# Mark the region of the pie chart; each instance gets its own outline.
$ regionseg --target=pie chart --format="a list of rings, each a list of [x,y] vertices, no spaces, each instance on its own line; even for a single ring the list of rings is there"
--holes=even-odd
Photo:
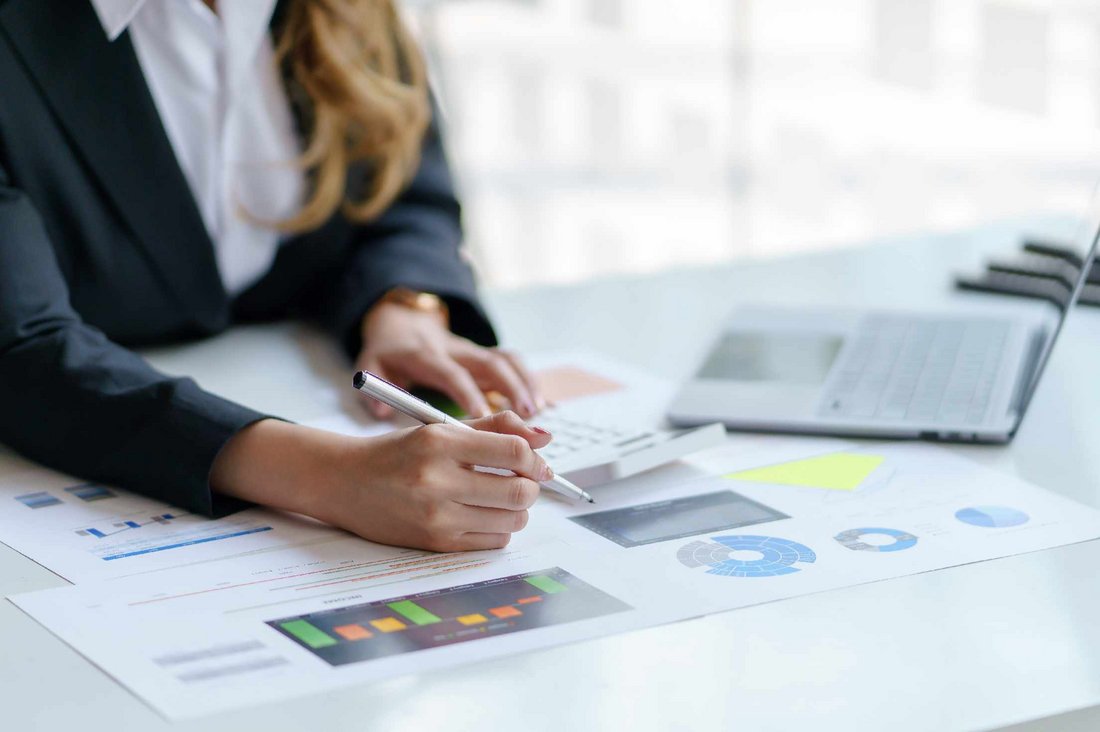
[[[965,507],[956,512],[955,517],[960,521],[972,525],[985,528],[1003,528],[1021,525],[1029,521],[1029,516],[1022,511],[1010,507],[986,505],[982,506]]]
[[[886,552],[902,551],[917,545],[918,537],[908,532],[890,528],[872,527],[855,528],[837,534],[833,539],[849,549],[857,551]],[[888,543],[869,543],[863,541],[863,537],[871,535],[883,536],[893,540]]]
[[[706,574],[740,577],[771,577],[795,573],[801,570],[795,563],[814,563],[817,557],[811,549],[797,542],[777,537],[738,535],[712,537],[712,541],[694,541],[680,548],[677,553],[678,560],[687,568],[707,567]]]

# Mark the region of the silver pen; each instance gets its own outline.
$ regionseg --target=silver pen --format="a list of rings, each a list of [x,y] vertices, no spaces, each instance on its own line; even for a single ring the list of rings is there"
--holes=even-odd
[[[447,424],[466,429],[474,429],[468,425],[450,416],[399,387],[378,376],[367,371],[361,371],[354,374],[353,383],[355,388],[371,397],[424,424]],[[545,487],[565,496],[594,503],[594,499],[585,491],[564,478],[555,474],[550,480],[540,483]]]

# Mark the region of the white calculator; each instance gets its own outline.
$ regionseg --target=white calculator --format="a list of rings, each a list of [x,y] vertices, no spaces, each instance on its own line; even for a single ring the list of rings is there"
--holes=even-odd
[[[548,446],[538,451],[555,471],[582,487],[590,487],[633,475],[704,449],[722,444],[726,437],[725,427],[718,423],[696,428],[680,430],[652,429],[602,423],[593,420],[567,416],[566,409],[550,408],[537,415],[537,424],[552,433],[554,439]]]

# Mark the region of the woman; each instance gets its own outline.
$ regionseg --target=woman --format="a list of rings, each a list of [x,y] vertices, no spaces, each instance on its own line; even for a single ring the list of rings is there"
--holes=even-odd
[[[493,334],[476,301],[472,275],[460,252],[459,211],[429,101],[422,62],[389,0],[79,0],[0,0],[0,442],[57,469],[150,494],[210,515],[226,513],[250,501],[311,515],[376,541],[442,550],[500,547],[522,526],[549,468],[534,451],[550,438],[512,414],[489,415],[484,390],[502,391],[524,418],[533,414],[540,399],[530,376],[516,358],[491,348]],[[159,374],[127,347],[216,334],[235,322],[291,316],[311,318],[337,337],[360,368],[443,390],[475,417],[476,432],[431,425],[367,439],[346,438],[273,419],[205,392],[191,380]],[[473,471],[473,464],[509,469],[516,478]]]

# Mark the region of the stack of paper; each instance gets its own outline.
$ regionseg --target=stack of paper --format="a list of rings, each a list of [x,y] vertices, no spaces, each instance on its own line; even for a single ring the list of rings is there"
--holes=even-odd
[[[925,445],[861,445],[834,439],[733,436],[727,445],[680,464],[595,489],[597,507],[544,497],[532,512],[531,523],[505,550],[444,555],[376,545],[306,519],[256,508],[215,522],[105,486],[87,485],[39,469],[0,480],[0,539],[73,582],[74,586],[15,596],[12,601],[169,718],[187,717],[678,620],[732,608],[1100,538],[1100,513]],[[325,426],[362,435],[380,428],[334,417]]]

